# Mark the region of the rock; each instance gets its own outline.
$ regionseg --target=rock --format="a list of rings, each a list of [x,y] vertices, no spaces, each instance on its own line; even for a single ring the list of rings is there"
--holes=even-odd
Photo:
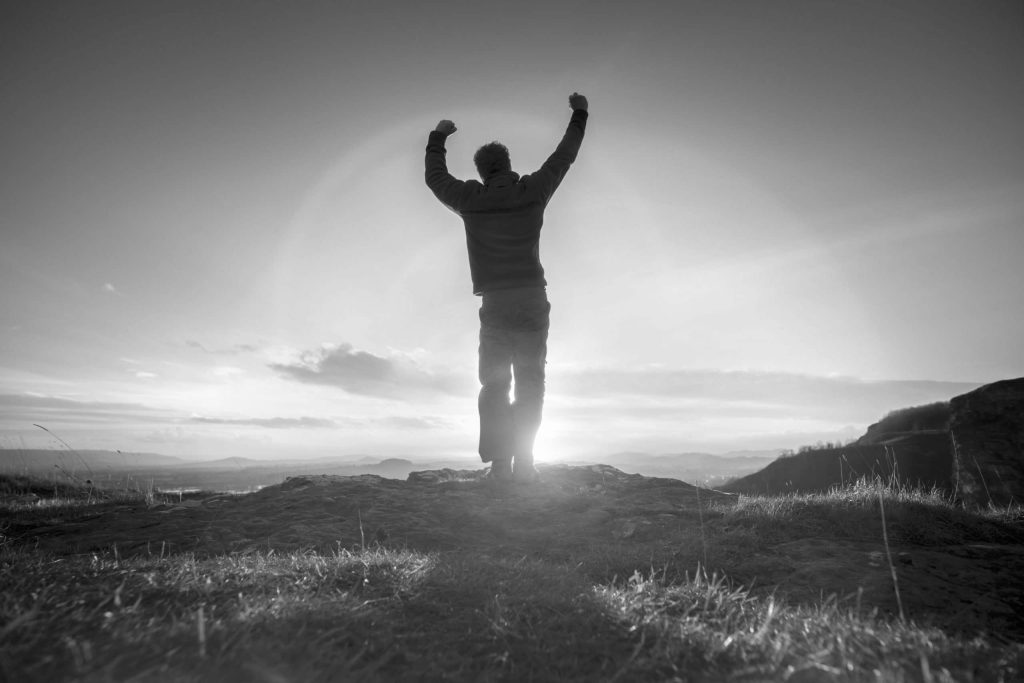
[[[410,472],[406,480],[412,483],[434,484],[442,482],[457,481],[478,481],[482,479],[486,476],[487,470],[456,470],[447,468],[436,470]]]
[[[1024,377],[993,383],[952,399],[950,429],[954,445],[954,474],[956,493],[966,503],[982,507],[991,505],[1002,506],[1024,502]]]

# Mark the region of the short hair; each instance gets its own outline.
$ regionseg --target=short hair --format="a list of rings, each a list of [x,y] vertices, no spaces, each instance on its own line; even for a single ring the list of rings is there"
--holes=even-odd
[[[496,172],[505,171],[511,171],[511,165],[509,152],[506,146],[496,141],[494,141],[481,146],[474,155],[474,162],[481,179],[485,179]]]

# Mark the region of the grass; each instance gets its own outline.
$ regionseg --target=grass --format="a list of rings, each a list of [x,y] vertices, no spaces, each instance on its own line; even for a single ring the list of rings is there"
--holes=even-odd
[[[747,558],[775,543],[828,533],[840,538],[881,538],[879,495],[885,508],[889,541],[938,547],[965,542],[1021,543],[1021,510],[995,510],[979,514],[953,507],[938,494],[883,486],[867,480],[824,494],[742,498],[738,506],[708,511],[697,521],[692,548],[652,548],[643,556],[622,556],[605,547],[573,544],[573,550],[518,556],[459,551],[422,552],[379,545],[281,554],[270,551],[207,557],[161,552],[126,558],[113,548],[101,553],[65,556],[47,555],[14,538],[0,536],[0,681],[396,681],[429,680],[506,681],[822,681],[1012,681],[1024,677],[1024,645],[992,633],[958,634],[880,613],[868,606],[826,594],[815,602],[793,601],[767,586],[756,590],[725,577],[744,574]],[[0,508],[0,522],[21,524],[56,510],[36,502]],[[62,491],[62,519],[105,503],[83,490]]]
[[[88,479],[62,477],[49,480],[26,474],[0,474],[0,511],[13,512],[29,512],[43,508],[65,508],[69,511],[83,511],[95,506],[141,503],[151,506],[164,503],[171,503],[208,496],[210,492],[197,491],[185,494],[160,492],[150,481],[147,485],[137,481],[132,485],[96,483]]]
[[[1020,524],[1024,522],[1024,508],[1019,506],[971,511],[955,505],[938,488],[928,491],[865,478],[861,478],[825,493],[791,493],[774,496],[742,496],[737,506],[726,513],[730,522],[748,527],[760,534],[790,536],[798,533],[811,534],[827,528],[832,536],[840,538],[879,538],[881,534],[880,506],[884,507],[890,540],[928,546],[937,546],[970,542],[1021,542],[1024,538]]]
[[[996,680],[1018,670],[1022,662],[1020,648],[1002,650],[980,639],[962,640],[948,637],[944,632],[863,615],[828,598],[817,605],[786,607],[770,597],[765,600],[752,597],[746,590],[730,586],[724,578],[699,572],[689,581],[672,584],[637,573],[623,586],[600,589],[600,595],[627,624],[642,635],[639,656],[630,663],[633,670],[642,671],[649,680],[687,680],[693,678],[711,680]]]

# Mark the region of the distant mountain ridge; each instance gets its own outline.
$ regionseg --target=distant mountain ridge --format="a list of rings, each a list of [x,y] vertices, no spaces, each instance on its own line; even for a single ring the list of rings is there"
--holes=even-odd
[[[212,490],[239,490],[279,483],[284,477],[312,473],[342,475],[374,474],[390,478],[404,479],[411,471],[449,467],[459,469],[486,466],[473,459],[456,460],[441,458],[418,460],[397,457],[375,458],[371,456],[285,460],[261,460],[235,456],[213,460],[198,461],[156,454],[93,450],[45,450],[12,449],[0,451],[0,473],[39,473],[66,472],[83,479],[93,476],[116,481],[128,476],[153,482],[158,488],[208,488]],[[603,464],[646,476],[671,478],[716,489],[726,482],[766,467],[776,456],[778,451],[744,451],[719,455],[700,453],[656,454],[641,452],[622,452],[580,461],[589,465]]]
[[[395,466],[399,464],[413,464],[409,460],[398,458],[376,458],[365,456],[357,460],[324,457],[311,459],[279,460],[258,459],[234,456],[210,460],[196,460],[153,453],[94,450],[0,449],[0,470],[24,470],[29,471],[46,470],[58,467],[76,470],[83,467],[94,468],[112,467],[120,469],[173,467],[207,469],[230,468],[275,468],[302,467],[312,464],[320,464],[324,466]]]
[[[669,477],[703,485],[719,486],[727,481],[761,469],[773,461],[778,455],[778,450],[770,451],[752,451],[732,452],[721,455],[698,452],[691,452],[675,454],[653,454],[641,452],[621,452],[602,457],[599,464],[610,465],[626,472],[633,472],[649,476]]]
[[[411,471],[439,466],[465,467],[465,462],[414,462],[408,459],[391,457],[369,462],[364,458],[358,460],[323,458],[312,460],[267,461],[234,456],[215,460],[197,461],[155,454],[91,450],[73,451],[10,449],[0,451],[0,474],[66,475],[75,480],[92,480],[99,485],[133,487],[141,484],[165,491],[200,489],[214,491],[249,491],[279,483],[289,476],[320,474],[348,476],[371,474],[394,479],[405,479]]]

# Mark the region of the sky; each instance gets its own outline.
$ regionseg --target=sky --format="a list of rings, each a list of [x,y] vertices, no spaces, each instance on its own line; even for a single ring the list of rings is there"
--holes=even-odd
[[[891,410],[950,398],[992,381],[1024,375],[1024,267],[1024,4],[1016,0],[607,1],[425,2],[4,2],[0,28],[0,448],[112,449],[189,457],[475,457],[478,322],[461,223],[423,185],[426,134],[444,117],[459,126],[448,142],[449,169],[459,178],[473,178],[472,152],[495,138],[508,145],[515,171],[530,173],[552,152],[569,120],[568,95],[577,90],[590,100],[590,118],[581,153],[547,209],[541,247],[552,307],[545,417],[536,449],[539,461],[624,451],[728,453],[851,439]]]

